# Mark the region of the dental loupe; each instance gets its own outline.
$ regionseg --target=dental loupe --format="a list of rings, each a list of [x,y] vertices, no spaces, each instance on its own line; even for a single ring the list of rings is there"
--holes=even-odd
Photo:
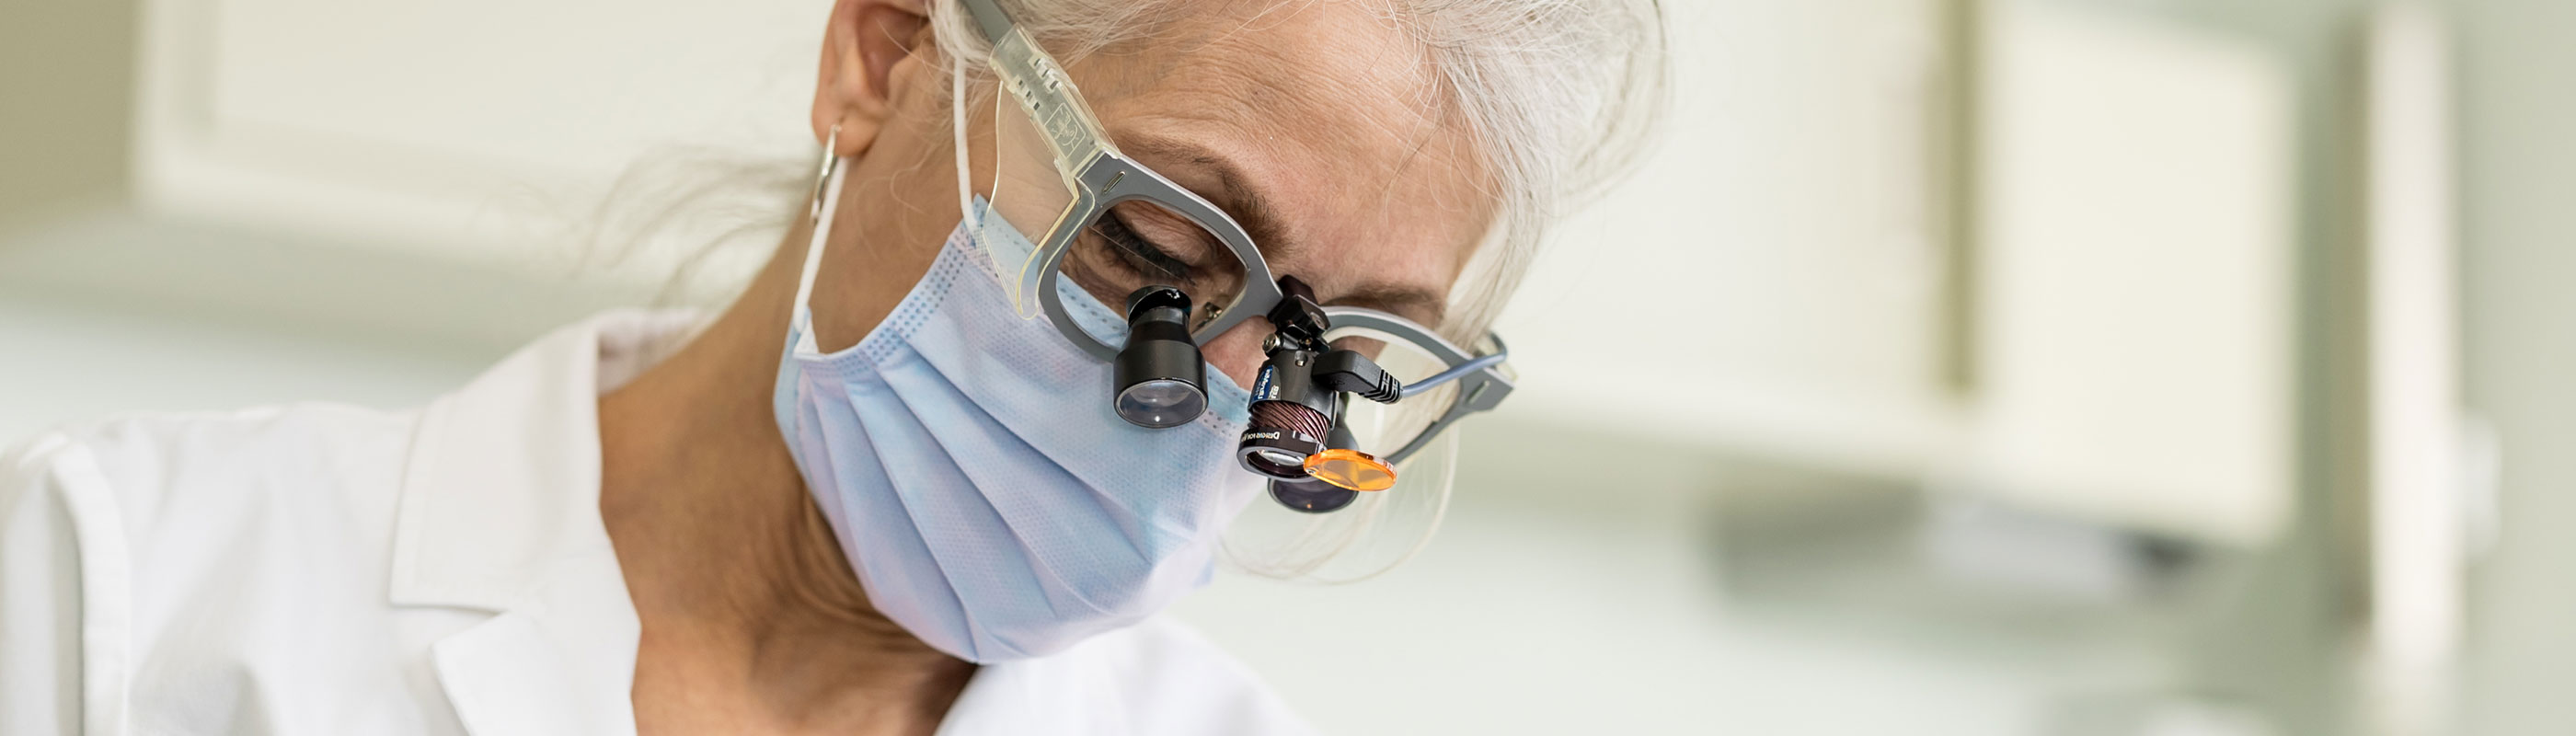
[[[1320,306],[1310,287],[1291,275],[1276,279],[1281,297],[1265,316],[1275,330],[1263,342],[1265,357],[1250,392],[1247,424],[1238,441],[1237,459],[1242,468],[1267,479],[1271,497],[1286,508],[1309,513],[1327,513],[1349,507],[1361,494],[1393,488],[1397,463],[1424,447],[1433,436],[1463,416],[1493,408],[1511,391],[1511,380],[1498,368],[1508,354],[1496,338],[1485,355],[1473,355],[1404,320],[1371,310]],[[1127,299],[1128,337],[1114,357],[1113,407],[1123,420],[1148,428],[1173,428],[1198,419],[1208,407],[1204,358],[1188,327],[1193,305],[1188,294],[1169,286],[1146,286]],[[1409,398],[1430,403],[1432,421],[1404,439],[1378,437],[1392,452],[1385,458],[1370,452],[1350,425],[1355,400],[1391,406]],[[1337,346],[1326,337],[1335,330],[1336,309],[1354,330],[1385,335],[1434,359],[1443,370],[1409,383],[1359,350]],[[1433,391],[1455,382],[1448,392]]]

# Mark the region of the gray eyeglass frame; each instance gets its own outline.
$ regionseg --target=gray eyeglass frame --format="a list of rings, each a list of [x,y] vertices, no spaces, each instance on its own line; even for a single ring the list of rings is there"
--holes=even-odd
[[[991,47],[988,65],[1000,81],[1000,94],[1010,95],[1041,131],[1074,195],[1046,242],[1035,243],[1038,300],[1047,317],[1069,341],[1103,361],[1113,361],[1120,350],[1084,330],[1066,311],[1056,275],[1080,231],[1118,204],[1144,200],[1190,220],[1223,242],[1245,267],[1245,288],[1228,304],[1220,306],[1213,321],[1193,331],[1192,340],[1202,345],[1251,317],[1265,314],[1285,298],[1260,251],[1243,228],[1220,208],[1125,155],[1116,147],[1060,64],[991,0],[960,0]],[[1399,463],[1430,443],[1439,433],[1465,416],[1493,409],[1512,391],[1513,382],[1500,365],[1491,365],[1459,378],[1454,400],[1438,419],[1385,460]],[[1452,368],[1479,357],[1417,323],[1379,310],[1330,305],[1325,310],[1336,332],[1344,328],[1370,330],[1410,343]],[[1487,334],[1499,354],[1508,354],[1499,336]]]
[[[1443,413],[1406,444],[1383,459],[1390,463],[1400,463],[1425,447],[1453,424],[1467,416],[1495,409],[1514,389],[1514,380],[1495,364],[1457,378],[1454,397]],[[1445,369],[1465,364],[1479,357],[1414,322],[1382,311],[1349,306],[1326,306],[1325,310],[1334,331],[1353,329],[1374,331],[1408,343],[1441,361]],[[1508,356],[1508,349],[1499,336],[1488,332],[1486,339],[1494,345],[1494,354]]]

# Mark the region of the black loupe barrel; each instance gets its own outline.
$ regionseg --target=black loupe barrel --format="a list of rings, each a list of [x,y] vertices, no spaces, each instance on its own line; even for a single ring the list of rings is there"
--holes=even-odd
[[[1317,479],[1308,478],[1296,480],[1272,479],[1269,484],[1269,492],[1275,502],[1289,509],[1310,514],[1322,514],[1338,511],[1351,505],[1359,496],[1360,492],[1342,488]]]
[[[1197,419],[1207,409],[1203,355],[1192,340],[1186,324],[1192,308],[1188,295],[1169,286],[1148,286],[1133,293],[1128,301],[1129,336],[1114,362],[1114,407],[1119,416],[1132,424],[1150,428],[1173,428]]]
[[[1322,450],[1332,423],[1333,395],[1313,385],[1310,372],[1316,353],[1273,342],[1274,348],[1255,379],[1247,426],[1238,443],[1238,460],[1246,470],[1280,480],[1302,480],[1308,476],[1303,464],[1308,457]]]

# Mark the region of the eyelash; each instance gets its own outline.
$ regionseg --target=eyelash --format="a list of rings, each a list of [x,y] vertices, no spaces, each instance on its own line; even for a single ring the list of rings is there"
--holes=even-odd
[[[1121,264],[1142,276],[1151,277],[1159,276],[1177,279],[1188,279],[1193,271],[1192,266],[1136,234],[1133,228],[1125,222],[1123,216],[1114,211],[1099,220],[1094,229],[1115,251]]]

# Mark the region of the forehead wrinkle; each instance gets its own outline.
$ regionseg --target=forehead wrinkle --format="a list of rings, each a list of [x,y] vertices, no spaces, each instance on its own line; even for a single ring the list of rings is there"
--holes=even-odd
[[[1292,126],[1284,122],[1298,115],[1296,100],[1273,97],[1231,101],[1226,106],[1253,112],[1250,118],[1259,122],[1247,127],[1238,120],[1213,120],[1258,134],[1252,136],[1269,145],[1277,153],[1323,165],[1291,167],[1311,172],[1322,168],[1323,185],[1372,197],[1379,212],[1390,211],[1403,204],[1399,201],[1406,192],[1430,198],[1430,205],[1453,210],[1460,202],[1451,187],[1407,186],[1429,180],[1442,180],[1446,174],[1476,177],[1475,167],[1453,155],[1434,155],[1440,144],[1452,140],[1440,119],[1420,114],[1407,105],[1388,105],[1406,114],[1337,116],[1356,125],[1326,125]],[[1339,106],[1344,112],[1356,112],[1347,106]],[[1469,186],[1482,190],[1482,181]]]
[[[1359,131],[1377,133],[1385,141],[1405,141],[1414,129],[1433,127],[1456,115],[1432,62],[1431,49],[1400,29],[1391,16],[1367,0],[1344,0],[1339,4],[1367,14],[1375,23],[1359,24],[1326,15],[1323,0],[1244,0],[1200,5],[1202,12],[1174,16],[1152,32],[1105,55],[1127,63],[1092,69],[1095,64],[1077,63],[1075,74],[1094,103],[1162,92],[1193,96],[1192,105],[1222,104],[1256,120],[1310,119],[1319,111],[1349,112],[1372,101],[1392,103],[1370,113],[1336,115],[1335,125],[1321,126],[1359,145]],[[1190,32],[1192,21],[1221,29]],[[1247,17],[1241,8],[1253,6]]]
[[[1192,45],[1195,55],[1211,57],[1204,63],[1238,66],[1245,80],[1256,83],[1235,92],[1282,93],[1311,108],[1337,107],[1336,99],[1399,99],[1437,90],[1429,48],[1413,40],[1384,13],[1369,13],[1377,23],[1358,25],[1316,15],[1326,4],[1320,0],[1270,0],[1250,15],[1215,33],[1199,35],[1209,40]],[[1326,40],[1320,43],[1284,44],[1280,40],[1301,35]],[[1387,128],[1377,116],[1366,116],[1356,122]],[[1302,22],[1315,27],[1313,34],[1289,27]],[[1413,75],[1390,75],[1387,69],[1412,69]],[[1297,79],[1275,79],[1282,72],[1297,74]],[[1345,0],[1344,6],[1364,6],[1362,0]],[[1413,105],[1398,105],[1395,110],[1411,113]],[[1217,17],[1220,13],[1208,13],[1199,17]],[[1360,89],[1361,82],[1378,82]],[[1274,114],[1289,110],[1264,110]],[[1389,56],[1409,57],[1390,61]]]
[[[1224,103],[1196,108],[1186,116],[1250,134],[1240,137],[1268,149],[1268,153],[1290,161],[1324,162],[1319,165],[1285,164],[1263,170],[1261,174],[1286,180],[1291,204],[1303,204],[1303,193],[1338,188],[1373,203],[1371,220],[1386,220],[1405,207],[1471,215],[1493,200],[1489,178],[1464,145],[1465,133],[1451,126],[1460,122],[1453,107],[1443,106],[1428,116],[1405,104],[1386,105],[1404,113],[1379,116],[1338,115],[1358,125],[1290,126],[1285,121],[1303,111],[1294,109],[1306,94],[1285,94],[1274,97],[1246,99],[1217,95]],[[1482,217],[1464,226],[1462,232],[1446,235],[1425,231],[1379,234],[1421,240],[1432,247],[1388,247],[1388,240],[1371,244],[1386,257],[1413,263],[1426,277],[1452,281],[1460,274],[1491,217]],[[1299,241],[1311,239],[1304,227],[1318,219],[1337,219],[1309,211],[1283,218],[1282,227],[1295,232]],[[1426,182],[1445,182],[1465,176],[1458,185],[1421,186]],[[1414,217],[1390,221],[1430,224],[1429,219]],[[1248,111],[1253,123],[1226,115]],[[1290,107],[1285,115],[1270,111]],[[1357,112],[1342,105],[1340,111]]]
[[[1368,186],[1351,179],[1378,179],[1380,193],[1390,193],[1406,172],[1414,168],[1441,131],[1431,120],[1416,116],[1416,125],[1398,126],[1371,116],[1354,114],[1332,115],[1335,119],[1323,124],[1291,125],[1289,119],[1314,119],[1312,106],[1299,104],[1304,94],[1227,94],[1236,71],[1229,69],[1173,85],[1160,96],[1181,102],[1137,111],[1138,122],[1162,121],[1188,123],[1188,128],[1222,130],[1224,143],[1214,147],[1237,152],[1255,148],[1272,157],[1320,164],[1279,167],[1272,175],[1305,182],[1321,167],[1333,187]],[[1269,87],[1256,82],[1242,86],[1258,89]]]

